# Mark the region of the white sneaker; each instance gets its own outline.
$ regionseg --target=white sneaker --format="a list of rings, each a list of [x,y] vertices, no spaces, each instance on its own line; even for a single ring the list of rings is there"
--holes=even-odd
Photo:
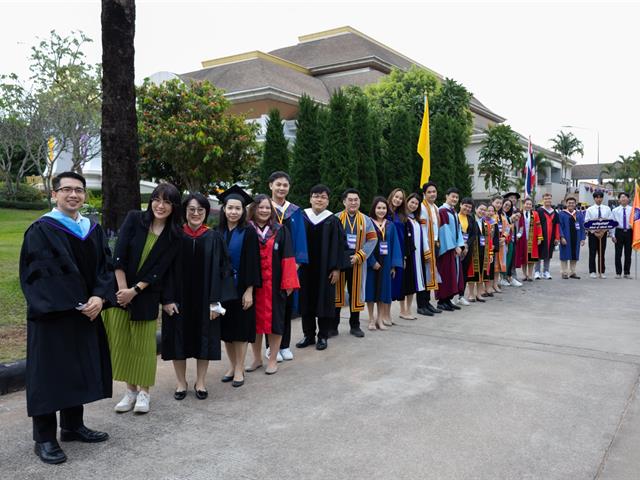
[[[607,278],[605,274],[603,272],[601,275],[600,273],[600,277],[601,279],[605,279]]]
[[[283,361],[284,360],[282,355],[280,350],[277,355],[277,362],[279,363]],[[265,357],[268,361],[270,354],[270,347],[267,347],[265,351]]]
[[[514,287],[521,287],[523,284],[515,278],[512,278],[510,285]]]
[[[459,303],[460,305],[469,306],[470,304],[470,302],[464,297],[460,297],[459,299]]]
[[[135,414],[136,413],[149,413],[150,395],[142,390],[138,394],[136,402],[133,410]]]
[[[117,412],[122,413],[130,411],[135,406],[138,395],[138,392],[127,389],[125,394],[118,404],[113,408]]]
[[[545,273],[544,271],[544,278],[547,279],[552,279],[552,277],[550,273],[551,272],[546,271]]]
[[[619,274],[616,274],[615,277],[616,279],[620,279],[623,277]]]
[[[534,279],[537,280],[541,279],[541,276],[539,272],[535,272],[534,275]]]
[[[292,352],[291,352],[290,348],[285,348],[287,349],[282,349],[279,351],[279,355],[281,356],[283,360],[288,361],[293,360],[294,357]]]
[[[594,279],[597,278],[598,278],[596,273],[590,273],[590,278]]]
[[[505,287],[513,285],[505,279],[503,278],[502,278],[499,283],[499,285]]]
[[[451,299],[451,303],[454,305],[458,305],[459,301],[460,300],[456,297],[455,297]]]

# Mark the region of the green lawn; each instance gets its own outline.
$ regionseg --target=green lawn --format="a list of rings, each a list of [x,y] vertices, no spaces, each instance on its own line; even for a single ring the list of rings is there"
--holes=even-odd
[[[27,227],[36,219],[45,212],[7,209],[0,208],[0,362],[24,358],[25,354],[25,302],[19,285],[18,268],[20,250],[24,233]]]

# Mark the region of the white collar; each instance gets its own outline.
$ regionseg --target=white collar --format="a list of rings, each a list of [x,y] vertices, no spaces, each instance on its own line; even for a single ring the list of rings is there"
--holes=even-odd
[[[281,212],[284,212],[289,207],[290,203],[290,202],[285,200],[285,203],[281,206],[275,202],[276,201],[271,200],[273,206]]]
[[[318,215],[314,212],[312,208],[308,208],[304,210],[304,211],[307,216],[312,224],[316,225],[320,223],[332,215],[332,212],[326,209]]]

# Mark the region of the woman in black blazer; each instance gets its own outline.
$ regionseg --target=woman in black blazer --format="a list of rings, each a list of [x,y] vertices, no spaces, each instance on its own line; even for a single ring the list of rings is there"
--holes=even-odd
[[[137,413],[147,413],[149,409],[149,387],[155,383],[156,363],[156,340],[157,320],[165,276],[174,261],[179,247],[181,210],[179,192],[173,185],[166,183],[159,185],[152,193],[147,211],[130,211],[121,226],[115,251],[114,266],[118,289],[117,294],[118,308],[109,309],[102,315],[109,340],[113,370],[113,379],[127,382],[127,390],[123,398],[115,407],[115,411],[122,412],[133,410]]]

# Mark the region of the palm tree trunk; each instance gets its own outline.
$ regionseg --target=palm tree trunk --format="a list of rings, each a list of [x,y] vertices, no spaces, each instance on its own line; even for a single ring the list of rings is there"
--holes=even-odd
[[[104,227],[109,233],[117,231],[128,211],[140,208],[137,122],[135,100],[134,70],[135,0],[102,0],[102,42],[103,50],[102,65],[103,69],[102,86],[103,93],[101,137],[102,163],[103,216]]]

